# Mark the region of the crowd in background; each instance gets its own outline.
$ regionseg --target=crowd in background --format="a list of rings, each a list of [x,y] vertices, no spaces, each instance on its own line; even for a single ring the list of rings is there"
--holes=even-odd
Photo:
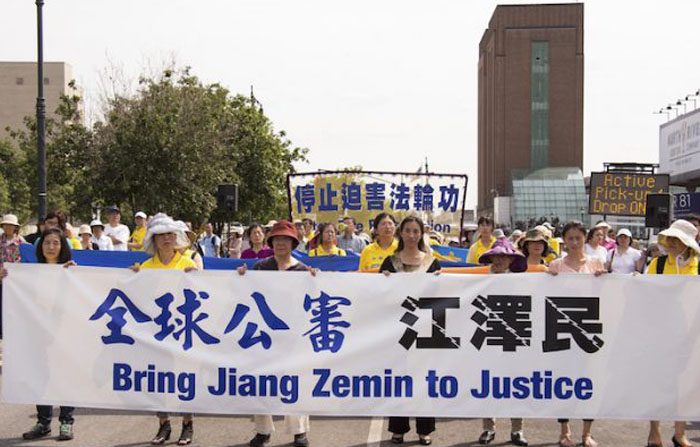
[[[658,234],[658,242],[645,244],[633,237],[629,228],[614,228],[602,220],[588,229],[580,222],[569,222],[560,226],[546,222],[525,230],[505,231],[496,227],[490,218],[481,216],[475,226],[465,226],[459,238],[450,240],[432,230],[418,216],[407,216],[400,223],[390,213],[380,213],[373,219],[371,234],[359,231],[353,217],[344,217],[338,222],[314,222],[310,219],[270,221],[266,224],[232,225],[224,236],[216,234],[210,222],[195,230],[190,223],[176,220],[162,213],[150,217],[144,212],[135,213],[133,230],[121,223],[121,212],[117,206],[107,209],[107,223],[96,220],[75,229],[61,211],[50,212],[34,232],[24,237],[19,234],[21,226],[16,216],[7,213],[0,223],[0,279],[8,274],[3,263],[21,262],[20,244],[34,244],[38,263],[74,265],[71,254],[74,250],[143,251],[150,256],[145,262],[131,267],[135,273],[145,268],[178,269],[188,272],[204,269],[203,257],[228,257],[238,259],[258,259],[253,268],[257,270],[307,271],[314,276],[317,271],[292,256],[295,250],[311,257],[359,255],[359,270],[389,275],[397,272],[441,274],[440,255],[433,247],[447,243],[454,247],[468,247],[467,264],[481,265],[481,273],[494,274],[534,272],[591,274],[593,278],[606,273],[629,274],[698,274],[700,216],[693,215],[677,220]],[[298,447],[310,445],[306,434],[309,424],[308,416],[288,416],[285,420],[288,430],[294,435],[293,444]],[[38,404],[36,425],[23,435],[26,440],[44,437],[50,432],[51,408]],[[274,426],[270,415],[255,416],[256,435],[250,442],[251,447],[261,447],[269,442]],[[402,443],[409,428],[409,418],[391,417],[389,423],[392,443]],[[416,421],[420,445],[432,444],[431,434],[435,429],[435,419],[422,417]],[[72,439],[73,408],[61,406],[59,439]],[[158,412],[159,428],[151,444],[163,444],[171,435],[170,416],[166,413]],[[528,446],[522,419],[511,419],[511,444]],[[178,445],[188,445],[194,436],[193,415],[185,413]],[[479,444],[490,444],[495,438],[495,419],[485,417]],[[568,419],[560,419],[559,446],[574,447]],[[584,420],[581,446],[592,447],[597,445],[592,435],[593,420]],[[658,421],[651,421],[648,437],[648,446],[663,446]],[[689,446],[683,420],[675,423],[674,446]],[[248,267],[242,264],[237,273],[244,275]],[[2,292],[0,281],[0,313]]]

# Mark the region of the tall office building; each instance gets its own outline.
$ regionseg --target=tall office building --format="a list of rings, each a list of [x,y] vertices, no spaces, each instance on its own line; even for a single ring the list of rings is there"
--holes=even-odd
[[[35,116],[36,110],[37,86],[37,62],[0,62],[0,138],[7,136],[6,127],[17,128],[24,128],[24,116]],[[79,94],[76,90],[71,89],[68,84],[73,78],[71,65],[63,62],[45,62],[43,75],[44,93],[47,117],[54,113],[59,103],[59,99],[61,95]]]
[[[479,45],[478,84],[478,209],[480,213],[493,213],[494,196],[513,196],[513,180],[525,178],[528,174],[543,168],[558,167],[583,168],[583,3],[569,4],[509,5],[497,5]]]

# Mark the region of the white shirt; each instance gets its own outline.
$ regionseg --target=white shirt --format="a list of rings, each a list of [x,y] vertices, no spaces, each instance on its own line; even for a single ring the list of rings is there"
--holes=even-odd
[[[596,258],[600,259],[601,263],[605,264],[607,262],[608,256],[607,250],[601,245],[594,249],[594,248],[587,243],[585,245],[584,252],[588,257],[592,258]]]
[[[122,242],[121,244],[113,244],[113,251],[128,251],[127,243],[129,239],[130,235],[130,230],[126,225],[120,224],[115,227],[111,226],[111,224],[106,224],[104,230],[104,235],[109,236],[114,236],[118,240]]]
[[[199,243],[201,248],[203,252],[203,256],[210,257],[219,257],[219,248],[221,244],[221,239],[217,235],[213,234],[210,236],[206,234],[200,238]]]
[[[107,236],[103,233],[99,238],[92,236],[91,241],[97,245],[100,251],[113,251],[114,247],[111,239]]]
[[[627,274],[636,271],[636,264],[642,256],[642,252],[629,246],[624,254],[620,254],[617,248],[608,252],[608,263],[612,258],[611,273],[623,273]]]

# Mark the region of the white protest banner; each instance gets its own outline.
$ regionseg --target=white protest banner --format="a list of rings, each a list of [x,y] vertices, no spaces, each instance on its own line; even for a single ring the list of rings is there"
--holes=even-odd
[[[17,264],[6,264],[10,272],[3,285],[5,338],[2,392],[5,402],[60,404],[88,407],[232,414],[398,415],[450,417],[500,416],[698,420],[700,415],[700,306],[698,277],[658,276],[510,274],[496,275],[363,274],[319,272],[316,278],[305,272],[228,272],[132,271],[118,269]]]

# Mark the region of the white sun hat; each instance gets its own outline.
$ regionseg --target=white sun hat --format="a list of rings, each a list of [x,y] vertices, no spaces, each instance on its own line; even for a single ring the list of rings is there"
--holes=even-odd
[[[163,213],[157,213],[148,224],[146,236],[144,237],[143,244],[144,251],[149,254],[154,255],[156,250],[154,242],[154,236],[158,234],[172,233],[176,233],[176,248],[181,248],[188,247],[190,244],[183,228],[184,224],[179,224],[170,217]]]
[[[658,241],[662,246],[666,247],[666,238],[670,237],[674,237],[678,239],[687,247],[695,251],[696,255],[700,255],[700,247],[697,242],[696,239],[698,232],[697,228],[689,222],[682,219],[680,219],[673,222],[669,228],[660,232],[658,235]]]

